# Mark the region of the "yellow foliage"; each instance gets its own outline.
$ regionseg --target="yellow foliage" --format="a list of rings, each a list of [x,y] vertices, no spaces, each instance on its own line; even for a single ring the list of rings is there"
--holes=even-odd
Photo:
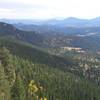
[[[42,96],[40,99],[41,100],[43,100]]]
[[[31,79],[30,84],[34,84],[35,82],[36,81],[32,80]]]
[[[35,92],[39,91],[38,90],[37,86],[35,85],[32,86],[32,91]]]
[[[40,100],[48,100],[47,99],[45,96],[44,99],[41,97]]]
[[[46,96],[45,98],[44,96],[44,100],[47,100]]]
[[[32,87],[32,84],[30,82],[29,87]]]
[[[42,91],[43,93],[42,89],[43,91],[43,87],[41,86],[37,86],[34,80],[31,80],[28,86],[28,91],[32,96],[34,94],[36,96],[36,100],[39,100],[37,99],[41,100],[47,100],[47,98],[46,97],[42,98],[44,97],[40,97],[40,99],[39,98],[37,94],[35,94],[39,91]]]
[[[35,83],[34,80],[31,80],[29,84],[29,87],[28,92],[31,94],[36,93],[38,90],[38,88]]]

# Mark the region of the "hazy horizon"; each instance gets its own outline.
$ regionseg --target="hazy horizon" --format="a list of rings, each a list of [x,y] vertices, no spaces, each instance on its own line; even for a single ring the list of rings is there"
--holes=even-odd
[[[99,7],[100,1],[98,0],[58,0],[60,1],[56,0],[0,0],[0,19],[61,19],[71,17],[73,17],[81,19],[92,19],[100,16],[99,12],[100,6]]]
[[[91,18],[82,18],[70,16],[69,17],[65,17],[59,18],[60,17],[54,18],[56,17],[52,18],[0,18],[0,20],[38,20],[36,21],[41,20],[41,21],[44,20],[63,20],[71,18],[73,19],[76,18],[74,19],[86,20],[90,20],[98,18],[100,18],[100,16],[95,17]]]

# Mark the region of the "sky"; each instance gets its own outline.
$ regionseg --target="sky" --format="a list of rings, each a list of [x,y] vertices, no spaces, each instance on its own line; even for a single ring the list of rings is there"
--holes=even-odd
[[[100,0],[0,0],[0,18],[18,19],[43,19],[58,18],[58,19],[60,18],[75,17],[83,19],[91,19],[96,17],[100,17]]]

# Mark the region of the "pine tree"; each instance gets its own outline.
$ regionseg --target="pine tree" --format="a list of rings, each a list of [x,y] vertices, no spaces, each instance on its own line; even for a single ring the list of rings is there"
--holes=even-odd
[[[11,95],[9,82],[7,80],[5,75],[3,66],[0,64],[0,100],[11,100]]]

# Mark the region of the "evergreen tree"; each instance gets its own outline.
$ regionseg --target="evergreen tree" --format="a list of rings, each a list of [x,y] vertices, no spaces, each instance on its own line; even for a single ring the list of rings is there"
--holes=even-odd
[[[3,66],[2,66],[0,62],[0,100],[11,100],[11,94],[10,87],[9,83],[6,78]]]

